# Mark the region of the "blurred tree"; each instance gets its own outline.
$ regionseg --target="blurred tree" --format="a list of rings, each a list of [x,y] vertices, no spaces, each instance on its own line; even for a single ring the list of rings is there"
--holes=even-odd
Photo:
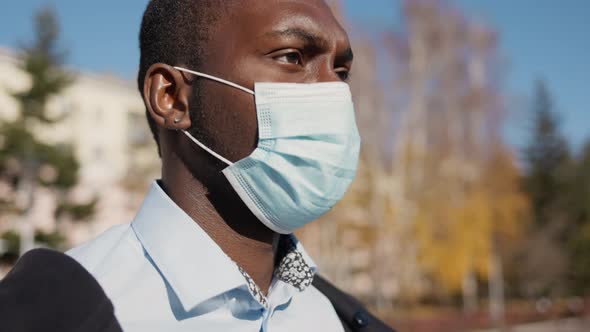
[[[569,190],[571,181],[572,163],[568,144],[560,131],[558,118],[553,108],[553,103],[549,92],[544,82],[540,80],[536,83],[534,94],[532,130],[528,145],[524,150],[525,174],[523,181],[523,188],[531,199],[532,217],[533,221],[522,257],[521,272],[524,295],[529,296],[558,296],[563,294],[567,288],[566,281],[566,276],[568,268],[568,256],[564,244],[564,235],[570,221],[570,216],[568,211],[572,197]]]
[[[586,296],[590,294],[590,223],[586,222],[572,237],[569,243],[569,248],[571,255],[571,267],[569,276],[572,281],[570,288],[571,295]]]
[[[22,58],[21,69],[31,77],[31,85],[28,90],[12,94],[21,107],[15,121],[1,123],[2,143],[0,147],[0,180],[11,187],[13,195],[9,198],[5,198],[5,206],[11,206],[20,216],[20,254],[32,248],[35,241],[35,231],[30,212],[35,203],[36,189],[41,185],[52,189],[56,194],[60,208],[56,209],[57,213],[73,212],[78,219],[87,218],[93,211],[93,205],[81,210],[77,205],[66,201],[66,194],[77,182],[78,163],[70,146],[65,144],[52,145],[44,142],[37,137],[36,132],[63,120],[63,117],[50,117],[47,111],[47,103],[54,96],[58,95],[73,82],[73,76],[63,69],[65,52],[58,47],[59,31],[58,18],[49,6],[37,11],[34,28],[35,36],[33,42],[22,48]],[[46,236],[46,234],[38,237],[47,240],[45,244],[52,245],[59,243],[59,235]]]
[[[570,190],[572,191],[573,195],[571,202],[572,206],[572,217],[574,221],[572,224],[573,229],[590,222],[590,139],[583,147],[579,156],[576,161],[575,170],[570,182]],[[575,232],[575,229],[571,230]]]
[[[386,312],[394,305],[412,306],[421,300],[434,299],[448,303],[462,293],[465,312],[472,312],[478,304],[478,286],[488,281],[492,317],[501,322],[503,312],[505,248],[521,241],[526,224],[529,205],[520,185],[520,171],[514,158],[500,138],[504,109],[500,75],[504,71],[497,52],[497,40],[494,31],[464,17],[446,2],[431,0],[403,1],[402,27],[383,36],[379,47],[371,43],[372,37],[358,33],[352,41],[355,52],[355,63],[351,83],[363,145],[357,178],[342,203],[324,218],[332,220],[310,225],[305,232],[307,246],[314,241],[320,243],[317,252],[325,271],[342,286],[357,292],[362,290],[371,304]],[[353,229],[356,236],[340,236]],[[366,265],[358,265],[357,256]]]
[[[472,312],[477,305],[477,280],[488,281],[491,316],[498,324],[502,324],[504,293],[502,247],[505,241],[518,241],[525,224],[528,206],[527,199],[519,188],[519,173],[514,158],[501,140],[501,127],[504,109],[498,75],[502,72],[501,63],[498,59],[496,34],[491,30],[465,18],[456,10],[443,1],[405,1],[406,37],[394,39],[394,61],[402,64],[396,89],[406,93],[400,127],[396,136],[393,169],[397,189],[392,199],[396,212],[395,223],[401,226],[395,230],[400,233],[399,243],[407,243],[402,260],[405,264],[412,256],[417,258],[424,276],[433,282],[429,292],[448,298],[462,292],[465,312]]]
[[[559,121],[553,108],[553,104],[548,90],[543,80],[536,83],[533,105],[533,127],[528,146],[524,149],[524,154],[527,175],[524,180],[524,187],[531,199],[535,223],[541,227],[556,220],[556,213],[563,210],[563,194],[568,182],[566,175],[570,165],[570,154],[568,144],[559,129]]]
[[[571,212],[572,222],[567,231],[568,238],[568,249],[571,261],[569,272],[569,278],[572,282],[570,292],[573,295],[590,295],[590,141],[588,141],[583,148],[581,153],[577,161],[574,175],[571,183],[570,190],[572,194],[572,201]]]

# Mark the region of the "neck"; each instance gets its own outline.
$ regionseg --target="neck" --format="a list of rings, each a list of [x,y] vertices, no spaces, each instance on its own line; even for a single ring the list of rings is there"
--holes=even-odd
[[[279,235],[266,227],[250,212],[227,182],[220,172],[213,184],[208,186],[194,176],[180,159],[176,158],[169,158],[163,163],[162,178],[163,188],[172,200],[200,226],[217,244],[228,256],[250,275],[263,292],[267,292],[270,286],[274,271],[275,256]]]

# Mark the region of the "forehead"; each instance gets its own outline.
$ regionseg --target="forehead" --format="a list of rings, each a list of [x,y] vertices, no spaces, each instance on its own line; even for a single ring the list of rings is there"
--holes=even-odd
[[[243,0],[235,3],[229,11],[229,23],[227,27],[235,33],[252,40],[273,31],[281,31],[289,29],[301,29],[322,37],[332,43],[348,45],[348,36],[335,17],[330,9],[323,0]]]

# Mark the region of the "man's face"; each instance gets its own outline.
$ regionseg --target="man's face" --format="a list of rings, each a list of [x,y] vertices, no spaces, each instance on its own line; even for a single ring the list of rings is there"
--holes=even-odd
[[[352,54],[346,32],[341,27],[326,4],[321,0],[242,0],[229,5],[227,11],[221,13],[219,21],[214,23],[211,40],[207,42],[201,68],[192,68],[233,82],[253,90],[255,82],[277,82],[308,83],[346,80],[352,64]],[[205,138],[205,144],[228,159],[236,161],[248,156],[257,146],[257,121],[255,105],[253,96],[223,84],[205,79],[197,78],[197,85],[200,110],[197,122],[192,124],[199,137]],[[194,150],[194,144],[185,148]]]

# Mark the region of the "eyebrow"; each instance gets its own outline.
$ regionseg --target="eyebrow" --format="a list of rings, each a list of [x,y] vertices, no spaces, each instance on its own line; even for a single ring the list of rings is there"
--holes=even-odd
[[[329,44],[327,40],[306,30],[299,28],[286,28],[288,29],[272,31],[265,34],[265,36],[278,37],[293,37],[298,38],[305,41],[305,43],[315,47],[322,48],[326,48]]]
[[[265,36],[276,37],[293,37],[298,38],[305,41],[305,43],[314,47],[325,49],[327,49],[329,44],[327,40],[304,29],[298,28],[286,28],[288,29],[272,31],[265,34]],[[349,46],[345,51],[341,52],[336,56],[336,60],[344,62],[352,62],[354,57],[352,49]]]

